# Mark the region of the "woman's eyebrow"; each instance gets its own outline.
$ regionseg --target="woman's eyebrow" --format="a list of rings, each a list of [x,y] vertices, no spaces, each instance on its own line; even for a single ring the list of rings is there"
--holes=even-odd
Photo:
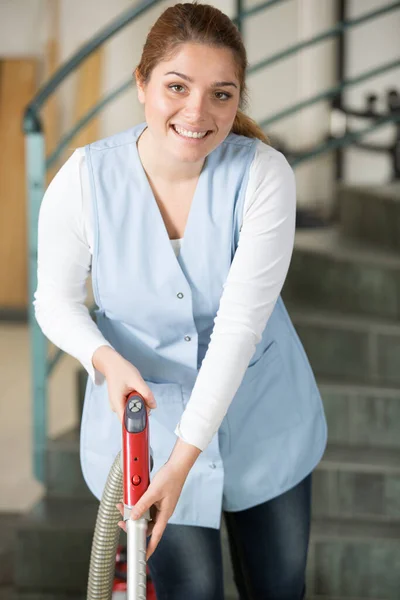
[[[214,82],[211,87],[221,87],[232,86],[236,88],[237,88],[237,85],[233,82],[224,81],[220,81],[218,82]],[[167,75],[172,75],[170,74],[176,75],[189,82],[192,83],[195,81],[190,77],[181,73],[175,71],[171,71],[164,74]]]

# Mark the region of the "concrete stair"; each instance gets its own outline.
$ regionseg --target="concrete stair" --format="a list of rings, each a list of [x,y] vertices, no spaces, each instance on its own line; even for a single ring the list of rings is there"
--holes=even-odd
[[[374,190],[342,187],[339,192],[340,221],[335,226],[313,231],[297,231],[295,249],[283,296],[317,377],[327,417],[329,437],[327,450],[313,477],[313,518],[308,569],[308,600],[387,600],[400,598],[400,371],[399,367],[400,333],[400,190],[399,184]]]
[[[80,464],[79,451],[79,429],[78,427],[66,433],[54,440],[49,440],[47,455],[47,461],[48,477],[47,492],[48,496],[54,498],[93,499],[93,497],[86,484],[83,478]]]
[[[382,448],[400,449],[399,423],[400,419],[400,389],[387,387],[376,387],[372,385],[362,385],[337,382],[319,379],[319,387],[322,395],[329,428],[329,444],[345,445],[349,447],[358,446],[364,447],[368,445],[377,449]]]
[[[400,318],[400,255],[364,244],[366,243],[346,238],[338,225],[317,230],[301,230],[297,232],[295,251],[293,255],[288,277],[285,283],[284,290],[285,299],[290,302],[308,304],[312,302],[312,307],[335,311],[395,320]]]
[[[341,600],[369,599],[377,600],[398,599],[400,587],[400,523],[378,523],[371,521],[348,519],[315,519],[312,526],[312,540],[309,557],[309,572],[313,575],[309,578],[308,595],[317,598],[337,598]]]
[[[385,448],[357,447],[342,446],[330,444],[327,449],[324,457],[314,473],[313,484],[313,514],[315,518],[334,518],[363,519],[369,522],[392,522],[398,520],[400,525],[400,451]]]
[[[371,189],[360,186],[341,186],[338,190],[337,198],[340,217],[340,229],[349,238],[363,240],[379,248],[388,248],[400,252],[400,182],[394,182]]]
[[[360,384],[384,387],[400,386],[400,370],[397,365],[400,348],[400,322],[356,315],[354,306],[352,314],[297,306],[293,309],[291,303],[287,303],[291,317],[308,355],[314,370],[319,378],[331,379],[340,383]]]
[[[15,580],[19,593],[43,593],[76,595],[86,590],[91,545],[98,505],[97,501],[79,499],[46,497],[36,505],[21,523],[16,535],[16,547]]]

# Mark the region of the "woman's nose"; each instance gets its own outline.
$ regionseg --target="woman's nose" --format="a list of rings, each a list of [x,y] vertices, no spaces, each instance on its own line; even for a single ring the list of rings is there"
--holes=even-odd
[[[192,120],[197,119],[197,121],[206,120],[208,108],[207,105],[208,101],[207,98],[201,95],[192,95],[186,100],[185,107],[185,113],[189,116],[191,116]]]

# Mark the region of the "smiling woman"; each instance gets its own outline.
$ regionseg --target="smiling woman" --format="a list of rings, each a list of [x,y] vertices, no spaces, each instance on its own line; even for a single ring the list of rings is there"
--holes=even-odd
[[[310,474],[321,459],[326,443],[326,424],[319,392],[306,355],[280,296],[293,250],[296,196],[294,173],[283,155],[270,146],[259,126],[245,114],[247,56],[240,34],[229,18],[213,6],[194,2],[168,7],[150,30],[135,75],[139,100],[144,106],[146,122],[77,150],[54,178],[43,199],[39,221],[38,288],[35,297],[36,318],[52,342],[79,359],[89,373],[82,420],[81,459],[85,479],[96,498],[101,498],[109,471],[121,446],[121,417],[130,391],[140,392],[151,411],[149,428],[154,464],[150,486],[135,507],[140,517],[151,506],[153,517],[147,551],[158,600],[224,600],[220,531],[222,513],[227,518],[236,582],[241,598],[303,599],[310,521]],[[84,304],[86,277],[90,271],[98,311],[95,325]]]
[[[139,149],[144,167],[150,179],[171,179],[176,182],[191,179],[199,175],[206,156],[218,146],[232,130],[241,98],[241,83],[236,74],[237,69],[234,55],[230,49],[199,43],[178,43],[167,52],[168,59],[164,59],[155,65],[149,76],[142,75],[143,66],[139,65],[135,72],[139,101],[144,104],[147,127],[139,142]],[[155,164],[154,147],[165,151],[159,153]]]

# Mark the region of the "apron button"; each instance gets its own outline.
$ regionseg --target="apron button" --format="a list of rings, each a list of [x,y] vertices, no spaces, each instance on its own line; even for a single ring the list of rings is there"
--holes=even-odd
[[[209,466],[211,469],[215,469],[216,468],[216,464],[214,463],[210,463]]]
[[[191,341],[191,337],[190,336],[186,336],[184,337],[185,341]]]
[[[184,296],[184,294],[180,292],[177,294],[178,299],[179,297],[181,300]]]

